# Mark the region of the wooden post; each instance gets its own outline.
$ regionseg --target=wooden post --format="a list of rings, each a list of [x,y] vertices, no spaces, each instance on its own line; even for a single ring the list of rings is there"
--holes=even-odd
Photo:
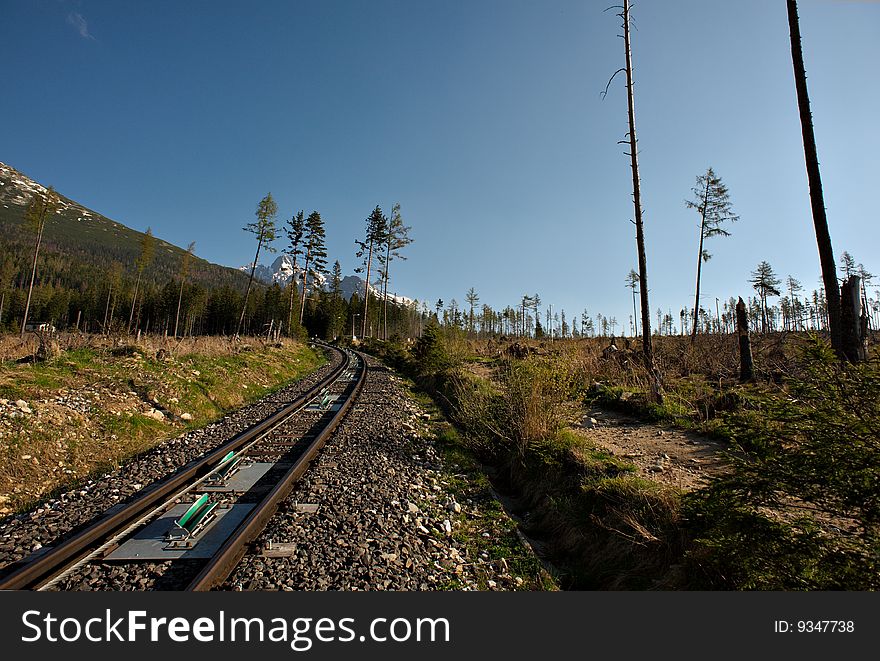
[[[754,370],[749,335],[749,326],[745,303],[740,296],[736,308],[737,332],[739,339],[740,365],[740,382],[754,381]]]

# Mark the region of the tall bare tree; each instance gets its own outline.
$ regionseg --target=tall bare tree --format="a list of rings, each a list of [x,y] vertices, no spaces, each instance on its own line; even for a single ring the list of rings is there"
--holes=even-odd
[[[148,265],[152,262],[155,252],[155,240],[151,228],[148,227],[141,239],[141,250],[138,258],[136,262],[137,275],[136,284],[133,296],[128,327],[128,332],[131,334],[139,292],[139,285],[144,271]]]
[[[5,300],[7,291],[16,272],[15,263],[9,253],[2,256],[2,262],[0,262],[0,327],[2,327],[3,314],[5,307]]]
[[[276,227],[275,222],[277,214],[277,206],[270,192],[259,203],[256,212],[257,221],[248,224],[242,229],[257,236],[257,247],[242,307],[241,313],[236,330],[235,337],[239,337],[247,309],[247,305],[260,252],[264,246],[268,253],[276,250],[270,245],[276,239]]]
[[[103,334],[108,335],[112,323],[113,315],[116,300],[121,283],[122,273],[122,265],[119,261],[114,261],[109,268],[107,276],[108,286],[108,291],[105,306],[105,312],[103,324]],[[114,302],[111,308],[111,298]],[[116,293],[116,297],[112,296]]]
[[[35,280],[38,257],[46,222],[49,214],[54,213],[58,205],[59,197],[51,186],[44,193],[40,192],[35,193],[28,206],[25,217],[26,223],[35,233],[36,237],[32,265],[32,269],[21,329],[21,336],[24,337],[32,296],[32,292]]]
[[[633,304],[633,308],[634,316],[633,314],[634,326],[634,335],[638,336],[638,315],[636,297],[639,281],[639,274],[632,268],[626,278],[626,286],[632,290]]]
[[[183,291],[188,274],[189,267],[195,248],[195,242],[191,242],[181,259],[180,272],[180,281],[179,295],[174,328],[174,337],[177,338]]]
[[[393,204],[385,240],[385,255],[381,261],[381,274],[383,281],[383,339],[387,340],[387,322],[388,290],[390,265],[394,258],[407,259],[399,252],[413,241],[409,236],[410,227],[404,225],[400,210],[400,203]]]
[[[355,272],[365,272],[364,301],[362,331],[362,337],[366,336],[368,319],[367,319],[369,298],[370,280],[374,256],[374,250],[383,244],[386,235],[388,222],[378,204],[366,221],[366,232],[364,241],[354,240],[358,247],[357,258],[363,258],[363,264]]]
[[[732,208],[727,188],[710,166],[705,173],[697,177],[695,186],[692,190],[695,196],[695,200],[687,200],[685,203],[688,208],[695,209],[700,215],[700,234],[694,310],[694,320],[691,338],[692,343],[696,337],[700,294],[702,264],[710,259],[711,255],[704,247],[704,240],[716,236],[728,236],[731,234],[721,226],[727,222],[736,222],[740,217],[732,212]]]
[[[466,294],[466,301],[469,305],[469,332],[474,333],[474,306],[479,302],[480,298],[475,289],[476,288],[471,287]]]
[[[614,73],[608,85],[618,73],[624,72],[626,76],[628,115],[628,143],[632,177],[634,210],[639,271],[642,325],[642,340],[644,359],[651,383],[652,394],[657,402],[662,402],[662,388],[659,375],[654,362],[651,329],[647,264],[641,198],[634,102],[634,87],[631,42],[631,21],[629,0],[623,0],[622,11],[618,15],[622,21],[625,50],[625,67]],[[607,94],[607,86],[604,94]]]
[[[830,335],[832,347],[839,358],[845,359],[841,323],[841,300],[831,239],[828,226],[807,86],[796,0],[787,0],[787,6],[793,67],[804,148],[814,226],[816,235],[826,299]]]

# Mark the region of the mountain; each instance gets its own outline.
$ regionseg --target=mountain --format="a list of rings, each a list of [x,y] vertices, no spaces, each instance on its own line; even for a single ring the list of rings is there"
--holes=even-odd
[[[142,233],[110,219],[59,193],[58,211],[46,222],[41,250],[40,280],[64,282],[74,270],[86,279],[100,279],[107,273],[114,261],[119,262],[126,273],[132,273],[141,248]],[[23,227],[26,207],[35,193],[44,193],[47,188],[9,165],[0,162],[0,248],[12,255],[20,274],[29,268],[27,261],[33,249],[33,233]],[[248,280],[238,270],[215,264],[197,257],[192,260],[189,275],[190,282],[201,285],[208,289],[226,285],[243,290]],[[184,250],[157,237],[154,261],[145,271],[145,278],[161,285],[177,276]]]
[[[294,270],[293,267],[292,258],[286,254],[282,254],[269,266],[258,264],[255,270],[254,275],[256,279],[266,284],[272,284],[277,283],[283,286],[289,282]],[[310,288],[316,281],[319,288],[323,287],[327,280],[325,276],[319,274],[308,281]],[[297,282],[301,282],[301,276],[303,263],[301,259],[296,267],[296,272]],[[239,270],[249,275],[252,266],[253,265],[250,264],[239,267]]]
[[[255,278],[267,284],[277,283],[283,286],[288,283],[293,272],[292,260],[287,254],[282,254],[269,266],[259,264],[255,270]],[[356,275],[348,275],[341,280],[340,287],[342,295],[345,300],[349,301],[354,293],[363,298],[364,286],[364,279]],[[402,305],[408,305],[412,303],[413,299],[389,292],[389,300]],[[319,274],[315,280],[319,288],[325,289],[329,288],[329,278]],[[379,299],[382,295],[381,289],[371,285],[370,292]],[[301,277],[302,267],[302,261],[298,261],[296,270],[298,283]],[[252,265],[240,266],[241,271],[249,274]],[[312,280],[308,286],[313,287]]]

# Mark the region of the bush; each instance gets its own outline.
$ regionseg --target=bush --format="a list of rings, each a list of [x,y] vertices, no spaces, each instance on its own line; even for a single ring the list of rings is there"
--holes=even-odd
[[[840,365],[826,345],[816,340],[807,350],[802,375],[787,382],[787,394],[768,397],[761,412],[745,410],[727,415],[724,420],[737,451],[731,454],[732,473],[715,480],[706,491],[691,495],[687,509],[699,542],[691,558],[709,583],[752,589],[867,589],[880,587],[880,370],[876,364]]]
[[[412,356],[416,373],[422,376],[430,376],[443,372],[451,366],[451,361],[445,346],[442,331],[436,324],[430,323],[423,331],[422,335],[416,342],[412,350]]]

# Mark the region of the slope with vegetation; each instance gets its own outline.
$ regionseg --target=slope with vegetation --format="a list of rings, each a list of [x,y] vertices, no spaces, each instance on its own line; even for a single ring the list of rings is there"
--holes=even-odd
[[[320,354],[300,343],[243,345],[212,337],[175,341],[143,336],[138,344],[115,346],[106,337],[73,335],[60,338],[65,349],[55,358],[38,363],[9,360],[0,363],[0,516],[26,507],[52,491],[85,481],[91,474],[113,468],[132,456],[188,429],[200,427],[316,369],[324,360]],[[0,347],[5,356],[16,349],[9,338]]]
[[[654,338],[666,392],[663,404],[654,403],[648,369],[633,351],[604,352],[604,340],[533,343],[522,358],[513,357],[510,343],[469,340],[460,332],[432,327],[411,348],[385,343],[372,347],[389,362],[414,375],[447,409],[460,429],[463,446],[483,463],[496,488],[507,494],[526,534],[536,538],[542,554],[556,566],[563,586],[578,588],[679,589],[874,589],[880,587],[880,521],[877,517],[877,498],[880,493],[879,399],[880,369],[874,360],[852,365],[838,363],[829,347],[816,337],[763,338],[756,343],[756,382],[739,384],[734,337]],[[595,406],[634,415],[651,434],[678,427],[714,440],[701,446],[718,448],[722,468],[704,473],[705,482],[679,486],[674,481],[658,479],[580,428],[584,412]]]

